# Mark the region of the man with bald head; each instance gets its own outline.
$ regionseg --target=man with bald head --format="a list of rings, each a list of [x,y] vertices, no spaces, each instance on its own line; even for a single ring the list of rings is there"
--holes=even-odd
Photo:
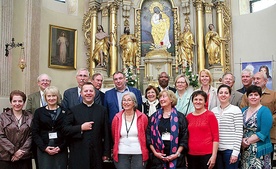
[[[39,108],[43,106],[46,106],[46,102],[43,96],[44,94],[44,90],[51,85],[51,77],[49,75],[45,74],[42,74],[38,76],[37,80],[37,84],[39,88],[39,91],[31,94],[28,97],[26,108],[26,110],[32,113],[33,114],[37,108]]]
[[[253,77],[253,84],[262,88],[261,105],[265,106],[269,108],[273,116],[273,126],[270,133],[271,137],[271,141],[275,146],[276,142],[276,113],[276,92],[268,89],[266,86],[268,79],[266,74],[262,72],[257,72]],[[241,108],[248,106],[248,100],[246,94],[244,94],[242,100],[241,104]],[[272,158],[272,167],[276,167],[276,163],[275,159]],[[275,147],[274,145],[274,153],[276,152]],[[272,156],[273,158],[273,155]]]

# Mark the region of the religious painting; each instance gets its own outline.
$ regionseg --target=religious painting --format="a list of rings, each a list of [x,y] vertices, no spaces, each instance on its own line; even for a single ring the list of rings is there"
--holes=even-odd
[[[171,2],[168,0],[147,0],[143,2],[141,9],[141,26],[140,24],[141,32],[141,56],[144,57],[148,52],[157,48],[163,48],[167,50],[173,56],[175,56],[175,48],[174,25],[174,15]]]
[[[52,25],[50,25],[49,30],[49,58],[48,67],[50,68],[71,69],[76,69],[76,54],[77,34],[77,30],[75,29],[68,28]]]
[[[266,73],[268,80],[267,84],[267,88],[272,90],[273,86],[272,85],[272,76],[273,78],[272,74],[273,70],[272,72],[272,62],[270,61],[263,61],[261,62],[243,62],[242,65],[242,70],[246,68],[247,69],[252,70],[253,74],[254,74],[261,71],[265,73]]]

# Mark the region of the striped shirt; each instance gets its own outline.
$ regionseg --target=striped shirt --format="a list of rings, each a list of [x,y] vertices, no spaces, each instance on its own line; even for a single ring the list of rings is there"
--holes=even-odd
[[[212,111],[215,115],[218,121],[219,125],[219,151],[227,150],[233,150],[232,155],[234,156],[238,156],[240,152],[241,143],[243,135],[243,118],[242,113],[239,107],[230,104],[230,105],[223,109],[220,108],[220,106],[213,108]]]

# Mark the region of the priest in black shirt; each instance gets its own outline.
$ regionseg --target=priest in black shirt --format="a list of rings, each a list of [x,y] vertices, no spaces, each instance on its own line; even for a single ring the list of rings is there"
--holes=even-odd
[[[108,116],[106,108],[100,105],[94,103],[95,90],[91,82],[86,82],[82,87],[81,91],[81,95],[84,101],[80,104],[71,108],[67,113],[65,121],[63,130],[64,134],[68,137],[70,152],[69,161],[69,169],[103,169],[102,164],[104,160],[107,160],[110,155],[110,142],[108,122]]]

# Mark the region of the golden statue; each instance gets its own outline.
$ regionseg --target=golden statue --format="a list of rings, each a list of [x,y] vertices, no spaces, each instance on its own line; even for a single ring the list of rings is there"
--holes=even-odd
[[[171,44],[169,38],[170,23],[170,19],[163,11],[162,13],[163,5],[158,2],[153,2],[151,5],[150,9],[151,13],[153,13],[151,20],[151,24],[152,28],[151,32],[154,42],[154,47],[156,48],[164,46],[166,46],[166,48],[170,48],[171,46]]]
[[[122,50],[122,53],[123,65],[128,65],[128,66],[132,65],[133,66],[135,65],[135,61],[138,48],[138,44],[137,43],[138,39],[132,34],[130,34],[130,29],[129,27],[125,27],[124,30],[124,34],[121,36],[120,41],[119,43]]]
[[[218,33],[214,31],[214,26],[213,24],[209,24],[208,29],[209,27],[209,33],[208,31],[205,37],[205,44],[208,55],[209,65],[220,64],[221,61],[220,60],[219,51],[220,53],[220,47],[222,40],[218,34]]]
[[[107,65],[108,61],[108,55],[109,43],[109,38],[108,34],[104,32],[103,27],[100,25],[99,24],[97,28],[98,32],[95,34],[96,40],[95,47],[93,51],[92,60],[93,61],[94,61],[98,68],[99,67],[105,67]]]
[[[182,34],[181,32],[179,36],[179,40],[178,44],[179,48],[178,50],[179,56],[178,61],[179,59],[179,64],[182,64],[182,67],[186,67],[188,62],[190,67],[191,67],[193,59],[193,48],[195,44],[193,37],[193,35],[190,29],[190,25],[188,23],[184,28],[184,30]]]

